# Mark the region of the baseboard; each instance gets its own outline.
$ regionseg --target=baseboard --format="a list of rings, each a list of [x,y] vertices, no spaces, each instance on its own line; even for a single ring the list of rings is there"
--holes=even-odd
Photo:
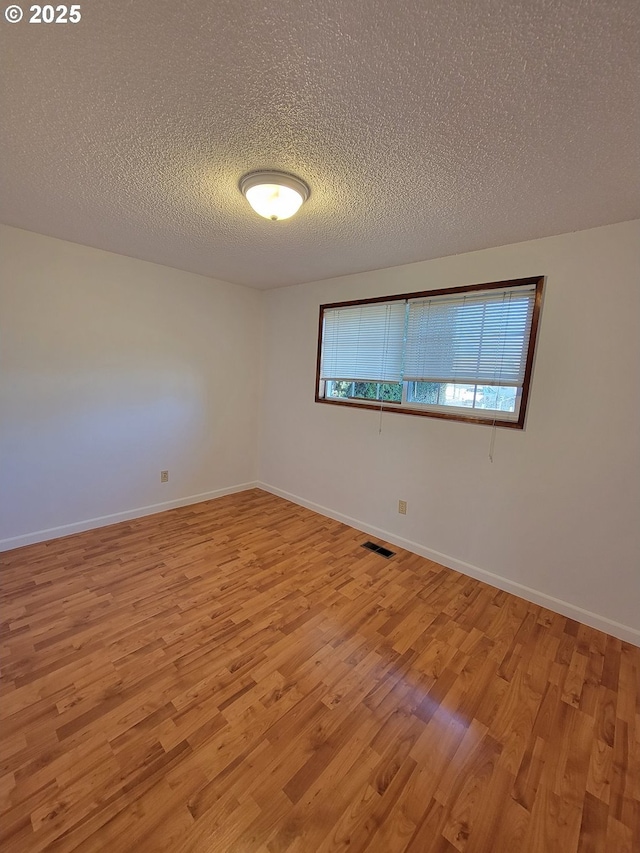
[[[495,587],[611,635],[640,647],[640,631],[607,618],[537,590],[439,552],[376,527],[265,483],[259,482],[255,485],[261,489],[383,540]]]
[[[206,501],[227,495],[236,493],[257,487],[257,483],[251,482],[173,500],[81,521],[0,540],[0,552],[40,542],[51,540],[92,529],[98,528],[176,508]]]

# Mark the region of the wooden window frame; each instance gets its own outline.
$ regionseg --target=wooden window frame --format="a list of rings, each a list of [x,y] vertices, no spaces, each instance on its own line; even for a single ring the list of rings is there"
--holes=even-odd
[[[525,278],[390,295],[371,298],[320,304],[319,314],[315,401],[334,406],[344,406],[409,415],[523,430],[525,426],[534,362],[545,280],[544,275]],[[535,294],[527,353],[524,378],[517,419],[508,419],[500,418],[500,413],[494,410],[476,410],[491,412],[484,416],[472,416],[464,414],[460,410],[452,411],[415,408],[404,403],[357,400],[353,398],[328,398],[320,394],[321,384],[324,380],[320,379],[322,348],[322,339],[325,310],[384,302],[402,301],[467,293],[481,293],[485,291],[535,285]]]

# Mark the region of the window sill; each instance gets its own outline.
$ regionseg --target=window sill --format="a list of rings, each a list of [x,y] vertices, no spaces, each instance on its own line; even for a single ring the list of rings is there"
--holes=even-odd
[[[500,412],[477,415],[468,414],[457,409],[455,411],[437,410],[415,407],[404,404],[387,401],[382,403],[351,398],[325,398],[316,394],[315,401],[319,403],[363,409],[368,409],[378,412],[382,411],[424,417],[429,417],[444,420],[454,421],[522,430],[524,426],[524,419],[522,415],[516,419],[506,419]]]

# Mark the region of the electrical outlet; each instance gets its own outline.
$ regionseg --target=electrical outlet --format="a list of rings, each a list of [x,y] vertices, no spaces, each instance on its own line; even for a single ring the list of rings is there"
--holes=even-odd
[[[161,483],[167,483],[169,480],[169,472],[165,470],[160,472],[160,479]]]
[[[398,503],[398,513],[406,515],[407,513],[407,501],[403,500],[399,500]]]

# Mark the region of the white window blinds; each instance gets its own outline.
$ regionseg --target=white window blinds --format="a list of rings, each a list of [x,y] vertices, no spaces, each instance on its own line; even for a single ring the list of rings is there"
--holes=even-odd
[[[407,381],[440,382],[519,386],[523,385],[535,295],[535,285],[505,289],[409,300],[406,348],[404,362],[403,378]]]
[[[320,379],[337,379],[361,381],[398,382],[402,381],[402,369],[406,305],[403,300],[386,303],[374,303],[325,309],[324,313]]]

